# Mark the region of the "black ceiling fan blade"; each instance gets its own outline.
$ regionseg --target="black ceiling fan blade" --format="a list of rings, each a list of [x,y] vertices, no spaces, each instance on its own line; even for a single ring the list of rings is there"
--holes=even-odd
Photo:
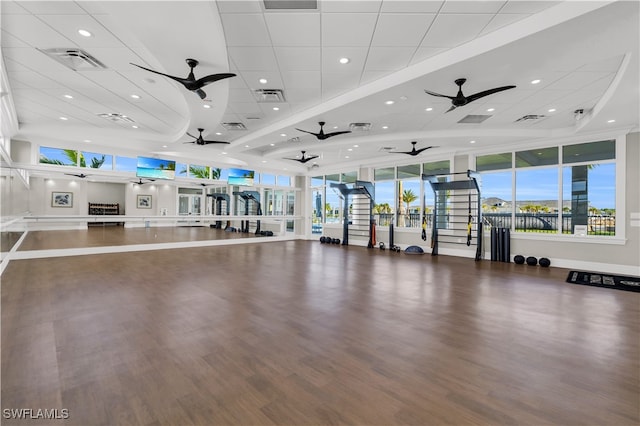
[[[337,135],[351,133],[351,131],[336,131],[338,132],[333,132],[325,134],[324,133],[324,137],[325,139],[330,137],[337,136]]]
[[[191,81],[183,78],[177,77],[157,71],[148,68],[132,63],[130,63],[130,64],[138,67],[147,71],[167,77],[172,79],[184,85],[191,83]]]
[[[496,93],[506,90],[511,89],[517,87],[514,85],[508,85],[510,86],[505,86],[491,89],[476,93],[472,95],[466,97],[467,103],[471,102],[480,98]]]
[[[306,133],[313,135],[317,137],[321,136],[320,135],[319,133],[316,133],[304,130],[297,128],[296,129],[296,130]]]
[[[305,163],[311,160],[315,159],[319,157],[318,155],[314,155],[312,156],[306,157],[299,159],[296,160],[300,162],[302,163]]]
[[[412,151],[414,152],[410,155],[417,155],[426,150],[433,148],[435,148],[435,146],[430,146],[422,148]]]
[[[206,97],[207,96],[205,92],[201,89],[195,89],[197,90],[192,90],[197,94],[198,94],[200,98],[204,100]]]
[[[195,81],[195,86],[200,88],[208,84],[224,79],[236,76],[236,74],[232,73],[220,73],[218,74],[214,74],[203,77]]]
[[[203,144],[230,144],[230,142],[222,141],[218,141],[204,140],[199,141]]]
[[[195,139],[197,139],[199,138],[193,135],[188,132],[186,132],[187,135]]]
[[[447,98],[451,100],[455,99],[455,97],[447,95],[445,95],[430,91],[425,89],[424,91],[428,94],[434,96],[439,97],[443,97]]]
[[[446,111],[444,112],[447,113],[457,108],[455,105],[453,105]]]
[[[82,173],[78,174],[69,173],[65,173],[65,175],[75,176],[76,177],[84,179],[85,178],[90,176]]]

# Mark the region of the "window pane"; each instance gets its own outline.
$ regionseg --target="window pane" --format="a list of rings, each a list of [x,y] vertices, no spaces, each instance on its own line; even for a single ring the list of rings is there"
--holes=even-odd
[[[342,173],[341,176],[341,182],[344,183],[355,183],[357,179],[357,172],[353,171],[353,172]]]
[[[220,177],[222,169],[213,167],[212,169],[211,167],[211,179],[215,179],[214,180],[220,179]]]
[[[481,178],[479,182],[481,195],[483,216],[492,226],[497,227],[511,228],[511,213],[513,205],[512,200],[512,171],[505,172],[496,172],[482,173]]]
[[[431,175],[448,174],[450,171],[450,164],[449,160],[445,160],[441,161],[428,163],[423,163],[423,173],[426,175]]]
[[[316,187],[321,186],[324,184],[324,180],[323,176],[318,176],[316,177],[312,177],[311,180],[311,186]]]
[[[395,181],[385,181],[383,182],[375,182],[374,189],[375,194],[374,197],[375,202],[374,209],[374,213],[377,225],[380,226],[388,226],[391,222],[394,216],[395,210]]]
[[[540,169],[516,170],[516,222],[514,227],[515,231],[556,233],[560,227],[558,223],[558,168],[544,168]]]
[[[376,181],[387,180],[395,179],[395,171],[393,167],[388,168],[375,169],[374,172],[374,180]]]
[[[115,163],[115,170],[118,171],[137,172],[137,158],[133,158],[127,157],[116,156]]]
[[[229,169],[218,169],[220,170],[220,174],[218,179],[223,181],[227,181],[228,179]]]
[[[565,167],[563,169],[563,233],[575,233],[575,225],[587,226],[587,235],[615,235],[615,221],[616,217],[615,202],[616,187],[615,182],[615,164],[611,163],[594,164]]]
[[[40,158],[39,162],[43,164],[51,164],[65,166],[78,166],[78,152],[75,150],[64,149],[44,147],[40,147]]]
[[[563,163],[589,162],[591,161],[615,159],[615,140],[610,140],[606,141],[563,146]]]
[[[176,176],[183,177],[187,177],[188,173],[188,169],[187,164],[180,163],[176,163]]]
[[[420,167],[419,163],[414,165],[398,166],[397,169],[397,178],[400,179],[412,178],[416,177],[420,177]]]
[[[275,175],[267,174],[262,174],[261,181],[262,184],[265,185],[275,185],[276,181]]]
[[[312,209],[313,213],[312,222],[312,234],[322,234],[323,226],[322,228],[323,219],[325,216],[325,211],[323,199],[323,191],[322,187],[312,189]]]
[[[340,219],[342,206],[342,197],[339,191],[335,188],[330,187],[330,183],[339,183],[340,175],[336,174],[326,176],[326,201],[325,210],[326,212],[325,223],[341,223]]]
[[[284,176],[278,175],[277,178],[277,185],[280,186],[287,186],[287,187],[291,186],[291,180],[289,176]]]
[[[97,169],[105,169],[112,170],[113,166],[112,162],[113,158],[112,155],[101,154],[97,153],[87,152],[82,152],[80,158],[80,167],[85,167]]]
[[[396,223],[398,227],[407,227],[416,228],[421,226],[420,219],[420,199],[419,201],[421,180],[414,179],[412,180],[406,180],[398,181],[398,190],[399,194],[397,210],[398,214]]]
[[[208,166],[189,165],[189,169],[188,176],[192,178],[201,179],[209,179],[210,173],[210,167]]]
[[[476,160],[476,171],[487,171],[491,170],[512,169],[512,153],[503,153],[501,154],[494,154],[482,156],[478,156]]]
[[[538,149],[516,152],[516,168],[525,167],[551,165],[558,164],[558,147],[553,147],[551,148]]]

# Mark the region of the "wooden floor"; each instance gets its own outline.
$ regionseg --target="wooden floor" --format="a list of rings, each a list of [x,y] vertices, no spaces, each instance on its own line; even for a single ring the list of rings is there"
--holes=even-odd
[[[432,257],[298,241],[267,243],[11,261],[2,277],[2,410],[9,409],[68,409],[69,419],[55,421],[2,419],[2,425],[56,424],[81,425],[322,425],[326,424],[409,425],[638,425],[640,421],[640,294],[564,283],[568,271],[440,256]]]

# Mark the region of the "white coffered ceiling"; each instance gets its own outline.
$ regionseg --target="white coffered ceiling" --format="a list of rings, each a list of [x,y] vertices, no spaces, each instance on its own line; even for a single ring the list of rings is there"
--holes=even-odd
[[[216,165],[243,164],[259,169],[307,173],[313,161],[303,165],[283,159],[301,153],[319,155],[315,172],[394,162],[416,160],[386,153],[382,147],[410,150],[412,140],[419,146],[437,145],[417,158],[423,160],[449,158],[452,154],[534,142],[546,139],[608,131],[624,132],[639,127],[639,6],[637,1],[408,1],[400,0],[318,1],[316,9],[266,9],[262,0],[230,1],[1,1],[2,54],[11,96],[20,123],[14,138],[49,146],[89,148],[96,152],[159,156]],[[194,72],[196,77],[225,72],[236,73],[235,77],[205,86],[205,101],[170,79],[133,67],[133,63],[183,78],[188,74],[187,57],[200,61]],[[52,47],[82,49],[104,64],[107,68],[74,72],[41,52]],[[509,84],[517,88],[494,94],[447,113],[449,99],[430,96],[424,90],[455,96],[457,78],[468,78],[462,90],[466,95]],[[320,120],[326,122],[325,131],[348,130],[350,123],[371,123],[370,129],[319,141],[295,128],[318,132]],[[230,141],[230,145],[184,145],[200,126],[208,139]],[[286,98],[280,102],[260,102],[255,89],[280,89]],[[120,113],[136,122],[114,122],[97,116],[101,113]],[[490,116],[480,124],[458,123],[469,114]],[[243,123],[247,130],[226,130],[222,123]],[[574,110],[585,109],[584,119],[576,122]],[[516,121],[527,115],[544,115],[540,119]],[[92,37],[79,36],[78,29],[90,30]],[[339,58],[349,58],[348,64],[339,64]]]

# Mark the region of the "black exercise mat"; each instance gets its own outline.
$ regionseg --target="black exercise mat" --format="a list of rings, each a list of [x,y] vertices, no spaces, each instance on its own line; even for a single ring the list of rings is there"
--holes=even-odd
[[[598,273],[579,271],[570,271],[566,280],[566,282],[574,284],[579,284],[606,288],[610,288],[635,292],[640,292],[640,277],[614,275],[602,273]]]

